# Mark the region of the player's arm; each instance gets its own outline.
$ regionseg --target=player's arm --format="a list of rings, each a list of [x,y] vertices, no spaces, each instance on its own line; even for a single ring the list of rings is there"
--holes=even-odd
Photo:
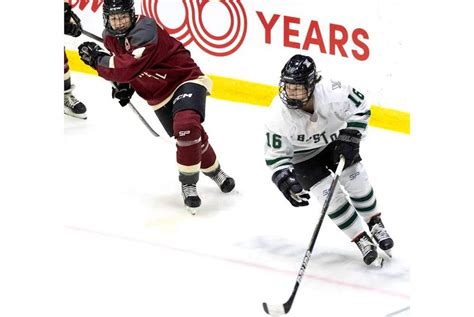
[[[348,129],[359,131],[362,136],[365,136],[371,113],[367,99],[366,93],[349,85],[345,85],[338,82],[339,85],[333,87],[339,87],[332,91],[333,95],[332,106],[333,104],[333,109],[336,115],[341,121],[345,121]]]
[[[347,90],[348,90],[347,95],[348,113],[349,114],[346,120],[348,129],[352,129],[356,130],[360,132],[362,136],[365,136],[366,134],[368,124],[371,114],[369,103],[368,103],[366,94],[355,88],[349,86]]]
[[[287,168],[292,166],[293,150],[292,146],[290,142],[286,137],[267,128],[266,131],[265,154],[265,158],[267,166],[274,172],[282,169]]]
[[[282,193],[287,200],[295,207],[306,206],[308,205],[309,195],[296,180],[293,170],[292,160],[293,156],[293,146],[288,138],[267,128],[266,131],[265,154],[265,160],[267,165],[272,171],[272,181]]]
[[[83,43],[79,48],[79,54],[84,62],[97,70],[98,74],[102,77],[108,80],[122,83],[129,82],[137,77],[147,69],[152,62],[156,62],[154,53],[158,44],[158,38],[156,29],[156,25],[150,22],[151,18],[144,21],[139,21],[127,38],[130,42],[130,46],[135,47],[133,51],[122,54],[113,55],[101,49],[97,44],[90,42]],[[105,37],[105,46],[109,48],[107,37]]]
[[[73,12],[71,6],[67,0],[65,0],[64,3],[64,34],[70,35],[74,37],[76,37],[80,36],[82,32],[82,28],[79,17]]]
[[[369,119],[371,115],[366,95],[357,89],[350,86],[345,86],[341,95],[342,101],[338,103],[339,109],[336,109],[336,113],[345,121],[347,125],[345,129],[341,129],[335,144],[333,154],[333,161],[336,165],[341,154],[346,158],[346,165],[350,166],[355,159],[359,157],[359,145],[361,140],[366,134]]]

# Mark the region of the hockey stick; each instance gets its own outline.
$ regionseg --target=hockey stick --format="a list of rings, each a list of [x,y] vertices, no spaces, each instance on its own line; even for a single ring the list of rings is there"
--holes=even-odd
[[[161,137],[149,124],[131,102],[129,100],[128,104],[130,107],[139,118],[142,122],[155,137]],[[82,32],[85,35],[93,39],[102,43],[103,43],[103,39],[102,38],[91,33],[83,29]],[[117,86],[112,82],[113,87],[117,88]]]
[[[149,124],[143,117],[140,113],[133,105],[130,100],[128,103],[128,104],[135,113],[139,118],[142,122],[155,137],[161,137]],[[114,85],[113,83],[114,87],[117,87]]]
[[[313,233],[308,249],[307,249],[301,266],[298,274],[294,288],[290,297],[287,302],[282,305],[270,305],[264,302],[263,307],[266,313],[272,315],[281,315],[286,314],[290,311],[298,289],[302,279],[305,271],[307,267],[318,235],[331,200],[340,175],[344,167],[345,163],[345,158],[341,155],[334,177],[330,187],[328,195],[324,203],[318,223]]]
[[[83,29],[82,32],[85,35],[93,39],[102,43],[103,41],[103,39],[98,36],[95,35]]]

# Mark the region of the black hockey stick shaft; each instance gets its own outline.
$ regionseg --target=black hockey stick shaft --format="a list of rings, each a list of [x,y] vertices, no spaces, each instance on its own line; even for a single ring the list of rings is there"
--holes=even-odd
[[[129,100],[128,104],[139,118],[142,122],[155,137],[160,137],[160,136],[149,124]],[[82,32],[85,35],[93,39],[102,43],[103,43],[103,39],[102,38],[87,31],[83,29]],[[112,85],[116,88],[118,87],[112,82]]]
[[[82,32],[85,35],[97,41],[102,42],[103,42],[103,39],[102,38],[87,31],[83,29]]]
[[[128,104],[135,113],[139,118],[142,122],[155,137],[160,137],[160,136],[149,124],[143,117],[140,113],[133,105],[129,100]]]
[[[285,314],[289,312],[291,308],[297,292],[305,271],[307,267],[312,254],[313,249],[324,219],[331,200],[341,174],[345,164],[345,158],[341,155],[336,171],[327,196],[322,208],[321,214],[319,220],[315,229],[312,236],[308,249],[307,249],[295,283],[292,293],[287,302],[282,305],[268,305],[267,303],[263,303],[263,307],[266,313],[271,315],[275,314]]]

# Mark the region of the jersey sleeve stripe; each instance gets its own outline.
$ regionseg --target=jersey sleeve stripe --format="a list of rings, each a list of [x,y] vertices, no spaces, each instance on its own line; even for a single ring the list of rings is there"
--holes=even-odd
[[[348,122],[347,125],[348,128],[354,127],[355,128],[360,128],[365,129],[367,127],[367,123],[355,122]]]
[[[371,110],[369,110],[363,113],[357,113],[354,115],[361,116],[366,116],[370,117],[371,115]]]
[[[270,160],[266,160],[266,164],[270,166],[270,165],[274,165],[276,163],[283,160],[290,160],[293,158],[289,157],[281,157],[279,158]]]

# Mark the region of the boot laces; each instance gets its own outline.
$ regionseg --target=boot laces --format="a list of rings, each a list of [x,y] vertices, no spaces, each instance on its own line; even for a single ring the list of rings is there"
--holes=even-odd
[[[390,237],[387,232],[383,225],[380,223],[376,223],[372,228],[371,232],[374,237],[379,241],[381,241],[390,238]]]
[[[184,197],[194,196],[198,196],[197,191],[196,185],[194,184],[183,184],[182,187],[182,192]]]
[[[73,108],[80,103],[75,97],[72,93],[67,93],[64,95],[65,99],[65,103],[67,107],[72,108]]]
[[[224,182],[228,177],[222,170],[218,170],[220,171],[215,175],[211,177],[212,180],[216,182],[219,186],[223,184]]]
[[[366,236],[364,236],[356,242],[359,248],[362,252],[364,256],[369,253],[374,245]]]

